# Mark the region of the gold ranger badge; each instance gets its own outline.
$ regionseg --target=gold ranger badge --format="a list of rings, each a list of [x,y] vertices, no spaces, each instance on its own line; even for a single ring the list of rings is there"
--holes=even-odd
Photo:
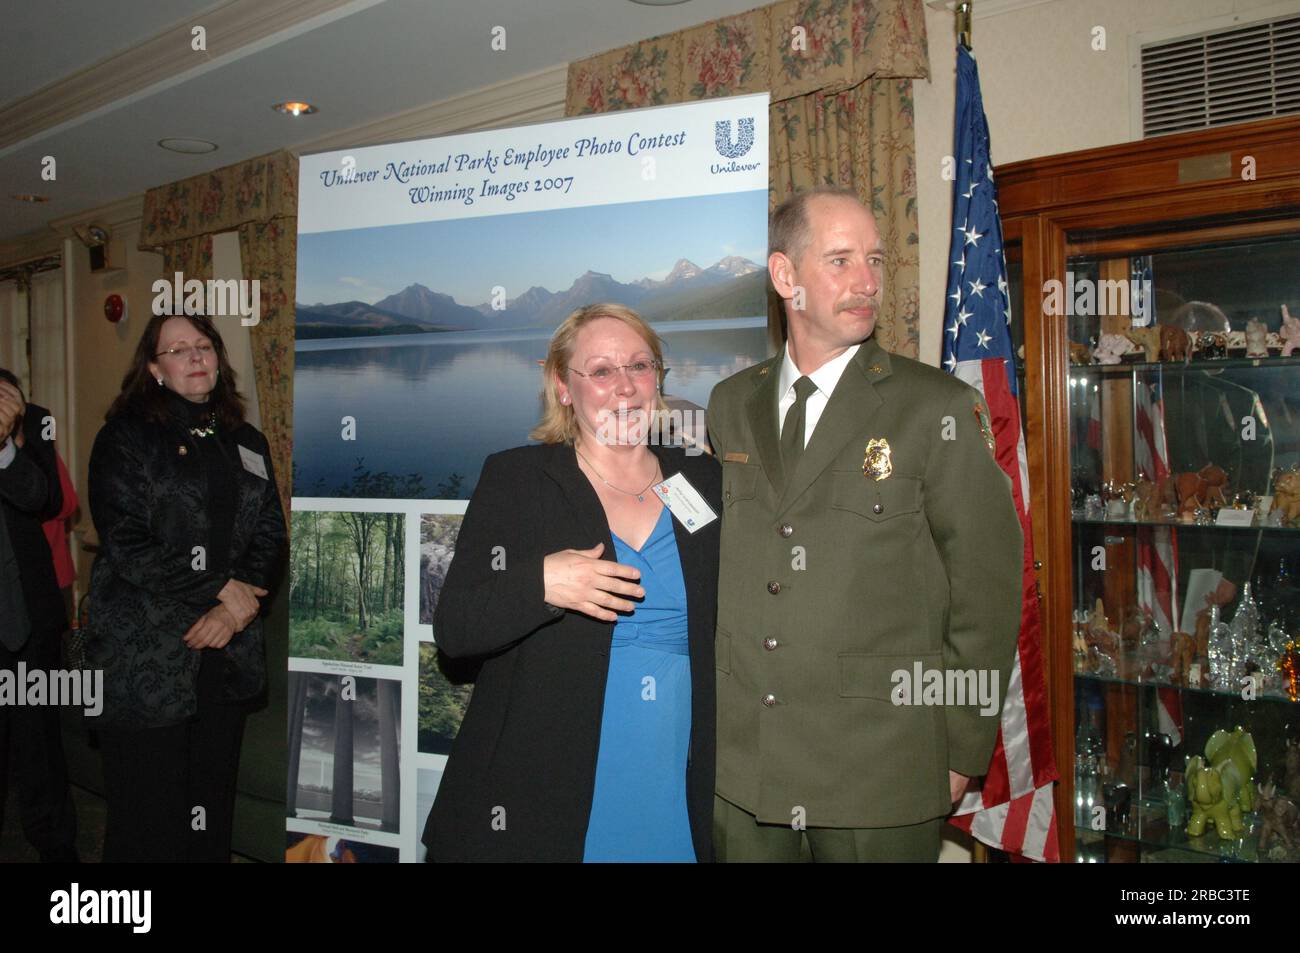
[[[872,438],[866,445],[863,466],[863,473],[877,481],[887,478],[892,474],[891,449],[886,438]]]

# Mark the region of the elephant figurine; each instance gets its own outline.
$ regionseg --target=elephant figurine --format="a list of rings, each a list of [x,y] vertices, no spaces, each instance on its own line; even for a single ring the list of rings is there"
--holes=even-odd
[[[1236,793],[1237,805],[1243,813],[1253,811],[1255,804],[1255,789],[1253,780],[1257,766],[1257,756],[1252,736],[1239,726],[1232,732],[1221,729],[1212,734],[1205,747],[1205,756],[1211,766],[1219,771],[1225,782],[1225,789],[1230,786]]]
[[[1206,764],[1200,755],[1191,757],[1187,763],[1186,778],[1192,810],[1187,829],[1188,837],[1198,837],[1203,836],[1207,822],[1214,826],[1220,838],[1238,838],[1244,835],[1245,829],[1237,799],[1237,792],[1231,789],[1231,779],[1226,784],[1219,770]]]

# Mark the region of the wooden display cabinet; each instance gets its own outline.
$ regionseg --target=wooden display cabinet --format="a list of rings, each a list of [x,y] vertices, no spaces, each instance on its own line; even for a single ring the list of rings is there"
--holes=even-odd
[[[1279,332],[1282,303],[1300,317],[1300,116],[1136,142],[1000,166],[996,173],[1013,298],[1013,337],[1024,341],[1021,382],[1052,727],[1060,776],[1056,804],[1062,860],[1295,860],[1280,849],[1258,850],[1260,811],[1244,812],[1245,836],[1187,835],[1177,816],[1179,772],[1215,729],[1244,725],[1258,749],[1254,783],[1274,779],[1300,798],[1300,769],[1288,776],[1284,760],[1300,718],[1265,647],[1197,655],[1205,688],[1176,668],[1174,631],[1195,635],[1194,605],[1184,604],[1189,591],[1212,581],[1225,624],[1239,616],[1242,638],[1252,632],[1243,586],[1250,581],[1261,624],[1300,640],[1300,519],[1274,527],[1263,513],[1243,527],[1219,526],[1209,489],[1188,495],[1189,507],[1206,497],[1197,522],[1183,522],[1163,504],[1109,504],[1106,494],[1168,470],[1170,478],[1213,464],[1226,474],[1228,497],[1271,494],[1276,475],[1300,464],[1300,355],[1250,358],[1231,348],[1222,359],[1156,360],[1130,353],[1112,365],[1080,364],[1083,347],[1109,333],[1127,334],[1145,322],[1196,329],[1203,345],[1222,319],[1236,333],[1253,317]],[[1104,638],[1076,653],[1076,613],[1093,609],[1099,598],[1114,629],[1131,617],[1138,644],[1120,643],[1111,656]],[[1091,285],[1108,301],[1092,301],[1094,314],[1063,313],[1054,280],[1071,299]],[[1119,308],[1118,284],[1138,292]],[[1242,672],[1251,685],[1236,691]]]

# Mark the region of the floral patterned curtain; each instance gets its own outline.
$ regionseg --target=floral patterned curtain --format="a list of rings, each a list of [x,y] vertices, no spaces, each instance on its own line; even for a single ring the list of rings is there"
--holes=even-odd
[[[912,80],[929,76],[922,0],[784,0],[761,8],[594,56],[569,65],[566,114],[575,115],[766,91],[771,94],[769,203],[772,208],[796,190],[823,184],[851,187],[874,210],[888,251],[883,302],[875,336],[886,349],[916,358],[919,347],[919,274]],[[781,308],[770,308],[769,325],[780,328]]]
[[[287,152],[278,152],[150,190],[146,194],[139,248],[163,253],[165,274],[181,271],[187,278],[212,278],[212,234],[238,230],[244,278],[259,280],[261,296],[259,323],[250,327],[254,369],[263,432],[267,437],[286,520],[291,496],[293,328],[292,292],[296,281],[297,159]]]

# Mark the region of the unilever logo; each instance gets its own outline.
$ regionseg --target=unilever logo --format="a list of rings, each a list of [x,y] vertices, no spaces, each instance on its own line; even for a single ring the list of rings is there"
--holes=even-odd
[[[737,120],[738,132],[738,141],[733,143],[731,139],[731,120],[723,120],[715,122],[715,146],[719,154],[726,158],[737,159],[745,155],[752,149],[755,138],[755,121],[753,117],[747,117]]]

